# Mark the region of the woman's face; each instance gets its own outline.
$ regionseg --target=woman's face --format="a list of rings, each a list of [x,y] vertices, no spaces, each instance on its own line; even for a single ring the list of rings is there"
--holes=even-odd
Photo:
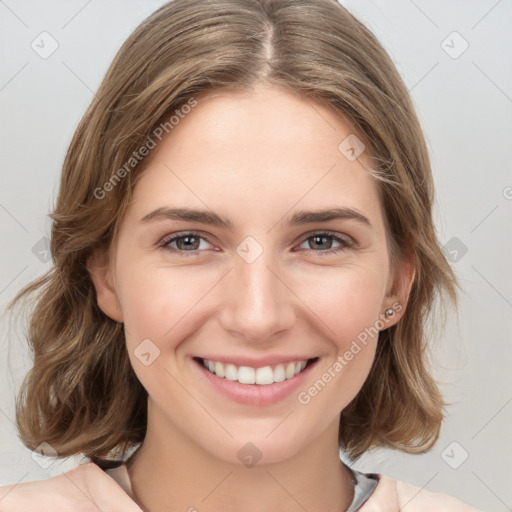
[[[277,87],[259,86],[252,91],[198,98],[196,105],[158,145],[150,163],[135,188],[133,199],[120,225],[111,276],[97,273],[91,265],[99,303],[105,313],[124,323],[129,357],[137,376],[149,395],[149,422],[164,432],[175,432],[220,459],[239,463],[246,454],[262,456],[261,463],[274,462],[290,457],[323,434],[337,432],[340,412],[356,395],[368,375],[375,354],[377,330],[387,328],[398,321],[405,296],[395,292],[401,278],[390,271],[383,214],[375,181],[363,167],[365,152],[351,137],[350,129],[328,109]],[[215,375],[203,366],[200,359],[210,360]],[[394,310],[389,320],[382,315],[387,307]],[[302,372],[302,365],[289,363],[311,361]]]

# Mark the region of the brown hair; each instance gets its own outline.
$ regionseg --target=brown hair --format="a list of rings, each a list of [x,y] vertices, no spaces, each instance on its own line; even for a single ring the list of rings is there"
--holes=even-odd
[[[164,120],[183,105],[213,90],[245,90],[262,81],[288,88],[307,100],[319,101],[346,120],[364,143],[372,174],[379,183],[393,265],[398,265],[407,254],[413,258],[415,273],[406,312],[398,323],[380,333],[376,356],[370,374],[356,398],[342,411],[339,444],[353,460],[371,447],[388,446],[411,453],[427,451],[438,437],[445,404],[427,367],[426,320],[434,308],[436,296],[448,296],[456,306],[456,279],[440,248],[432,218],[433,184],[426,143],[409,94],[391,59],[371,32],[335,0],[176,0],[161,7],[140,24],[121,47],[75,133],[65,157],[56,207],[52,213],[51,252],[54,265],[47,273],[21,290],[9,305],[9,309],[23,297],[35,294],[27,337],[35,360],[16,399],[16,418],[22,442],[32,450],[45,440],[63,457],[80,453],[100,464],[143,441],[146,432],[147,394],[130,365],[122,326],[104,314],[97,305],[94,287],[85,263],[95,249],[104,249],[111,256],[119,224],[131,197],[132,190],[149,159],[126,166]]]

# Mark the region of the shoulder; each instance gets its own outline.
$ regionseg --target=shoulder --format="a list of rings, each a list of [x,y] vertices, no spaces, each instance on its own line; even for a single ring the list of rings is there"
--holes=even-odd
[[[445,494],[432,492],[408,483],[390,478],[384,475],[379,475],[379,483],[371,496],[361,508],[359,512],[432,512],[433,509],[437,512],[480,512],[479,510],[455,498]]]
[[[76,512],[89,512],[101,510],[132,512],[140,512],[140,508],[132,501],[118,484],[96,464],[90,462],[58,475],[45,479],[0,486],[0,511],[5,512],[25,512],[29,510],[38,510],[38,512],[62,512],[72,510]]]
[[[441,493],[427,491],[423,488],[418,487],[402,481],[395,481],[397,490],[398,499],[403,511],[407,512],[415,510],[431,510],[431,507],[435,506],[438,512],[479,512],[477,509],[451,496]]]

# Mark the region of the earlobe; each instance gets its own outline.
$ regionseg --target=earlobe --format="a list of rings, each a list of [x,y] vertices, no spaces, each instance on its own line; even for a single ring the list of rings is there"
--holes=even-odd
[[[99,308],[109,317],[115,321],[120,323],[124,322],[122,313],[115,289],[113,279],[104,250],[100,252],[96,251],[87,259],[87,267],[96,291],[96,298]]]

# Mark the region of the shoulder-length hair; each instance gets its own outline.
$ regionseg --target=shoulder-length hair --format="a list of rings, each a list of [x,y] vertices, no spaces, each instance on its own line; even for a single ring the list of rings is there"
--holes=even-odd
[[[339,434],[340,447],[354,460],[371,447],[390,447],[417,454],[428,450],[438,438],[445,404],[429,369],[426,321],[434,308],[437,297],[457,305],[457,280],[440,247],[432,217],[434,196],[433,181],[425,140],[407,89],[387,53],[370,30],[334,0],[175,0],[162,6],[139,25],[120,48],[96,94],[78,126],[65,157],[56,207],[50,215],[52,267],[46,274],[23,288],[9,304],[9,309],[23,297],[32,297],[28,339],[34,360],[16,399],[16,418],[22,442],[31,450],[47,441],[61,457],[81,454],[101,465],[144,440],[147,420],[147,394],[130,365],[122,326],[104,314],[97,305],[94,287],[85,263],[96,248],[111,254],[119,225],[131,197],[133,187],[150,158],[139,158],[159,131],[172,132],[172,115],[179,117],[203,94],[216,90],[243,91],[260,82],[286,87],[306,100],[320,101],[347,122],[366,146],[366,155],[372,165],[367,170],[377,181],[383,206],[392,265],[398,265],[407,254],[414,261],[415,275],[404,316],[396,324],[381,332],[372,369],[360,392],[342,412]]]

